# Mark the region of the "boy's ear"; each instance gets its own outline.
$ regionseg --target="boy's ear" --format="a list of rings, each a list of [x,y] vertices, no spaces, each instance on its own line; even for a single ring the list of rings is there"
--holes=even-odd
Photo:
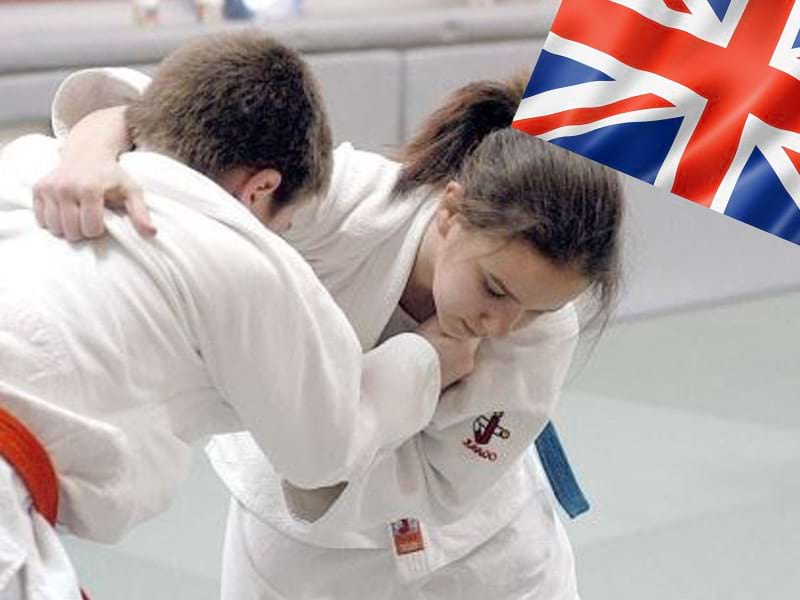
[[[238,194],[240,201],[251,210],[259,206],[266,208],[271,212],[272,197],[282,182],[282,176],[280,172],[274,169],[263,169],[249,174],[242,183]]]

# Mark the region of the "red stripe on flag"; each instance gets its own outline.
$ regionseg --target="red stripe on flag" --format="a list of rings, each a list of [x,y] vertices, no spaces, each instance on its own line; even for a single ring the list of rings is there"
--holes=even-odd
[[[792,0],[776,0],[768,6],[764,3],[749,3],[725,51],[733,68],[740,72],[724,72],[724,79],[713,85],[713,92],[706,96],[709,101],[680,161],[672,191],[709,207],[717,190],[733,161],[749,113],[753,113],[780,128],[787,128],[791,120],[798,124],[797,118],[781,118],[787,106],[787,98],[781,90],[785,89],[787,75],[769,67],[768,63],[779,40],[793,4]],[[792,78],[790,86],[797,88],[799,83]]]
[[[709,208],[717,190],[734,159],[748,114],[737,106],[727,106],[723,103],[709,103],[698,123],[681,158],[671,191]]]
[[[665,5],[670,8],[677,11],[689,14],[692,14],[690,10],[686,5],[683,0],[663,0]]]
[[[786,153],[794,165],[796,169],[800,172],[800,153],[785,147],[782,148]]]
[[[728,46],[722,47],[704,41],[682,30],[664,26],[610,0],[564,0],[551,29],[556,35],[597,49],[636,69],[654,73],[686,86],[708,100],[707,106],[680,162],[672,192],[708,206],[733,160],[747,115],[751,113],[774,127],[800,133],[800,81],[784,72],[769,66],[769,62],[794,4],[794,0],[774,0],[748,3]]]
[[[672,103],[662,97],[652,94],[644,94],[602,106],[587,108],[578,108],[539,117],[518,120],[513,123],[513,127],[532,135],[539,135],[558,128],[571,125],[583,125],[609,117],[628,112],[653,108],[664,108],[675,107]]]

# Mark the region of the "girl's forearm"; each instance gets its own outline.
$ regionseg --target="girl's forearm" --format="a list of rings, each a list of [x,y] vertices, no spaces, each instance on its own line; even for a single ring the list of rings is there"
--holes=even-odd
[[[99,110],[86,116],[73,127],[68,136],[62,149],[62,158],[66,161],[109,160],[115,161],[120,154],[131,149],[132,144],[125,118],[125,105]]]

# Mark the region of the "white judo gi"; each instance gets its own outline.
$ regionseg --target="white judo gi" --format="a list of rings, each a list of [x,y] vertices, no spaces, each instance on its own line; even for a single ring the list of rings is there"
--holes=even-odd
[[[439,360],[433,347],[417,334],[395,338],[365,356],[351,325],[304,260],[280,238],[267,230],[237,201],[206,177],[163,155],[138,151],[122,156],[121,163],[142,185],[160,234],[153,240],[143,240],[123,217],[108,213],[108,238],[72,245],[37,227],[32,210],[32,185],[58,163],[57,141],[43,136],[27,136],[9,144],[0,155],[0,407],[20,420],[45,447],[56,470],[61,497],[58,526],[80,537],[103,542],[116,541],[131,527],[165,509],[188,472],[191,443],[210,434],[247,429],[283,476],[298,486],[315,487],[345,480],[371,462],[387,438],[401,441],[428,422],[439,399]],[[32,510],[27,491],[9,465],[0,459],[0,596],[45,599],[78,598],[75,577],[52,529]]]
[[[573,556],[537,456],[527,451],[552,412],[577,341],[578,325],[573,306],[568,306],[501,340],[484,340],[478,352],[476,372],[444,395],[430,423],[403,441],[388,440],[372,462],[355,471],[347,484],[307,492],[286,484],[247,435],[217,436],[208,449],[212,462],[233,495],[224,566],[223,595],[225,599],[360,599],[473,598],[571,600],[577,597]],[[346,313],[366,349],[393,333],[414,325],[397,307],[425,230],[435,210],[434,196],[424,190],[412,197],[392,200],[390,193],[399,172],[399,164],[345,145],[336,150],[332,187],[325,200],[298,212],[286,239],[300,251]],[[127,102],[138,93],[145,80],[120,69],[82,72],[63,85],[55,104],[55,120],[61,132],[92,109]],[[405,555],[391,549],[408,540]],[[403,522],[412,533],[404,538]]]

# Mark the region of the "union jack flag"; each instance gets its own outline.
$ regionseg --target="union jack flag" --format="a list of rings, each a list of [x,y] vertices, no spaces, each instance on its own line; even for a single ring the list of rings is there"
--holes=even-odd
[[[800,245],[800,1],[790,0],[563,0],[537,63],[514,122],[515,127]]]

